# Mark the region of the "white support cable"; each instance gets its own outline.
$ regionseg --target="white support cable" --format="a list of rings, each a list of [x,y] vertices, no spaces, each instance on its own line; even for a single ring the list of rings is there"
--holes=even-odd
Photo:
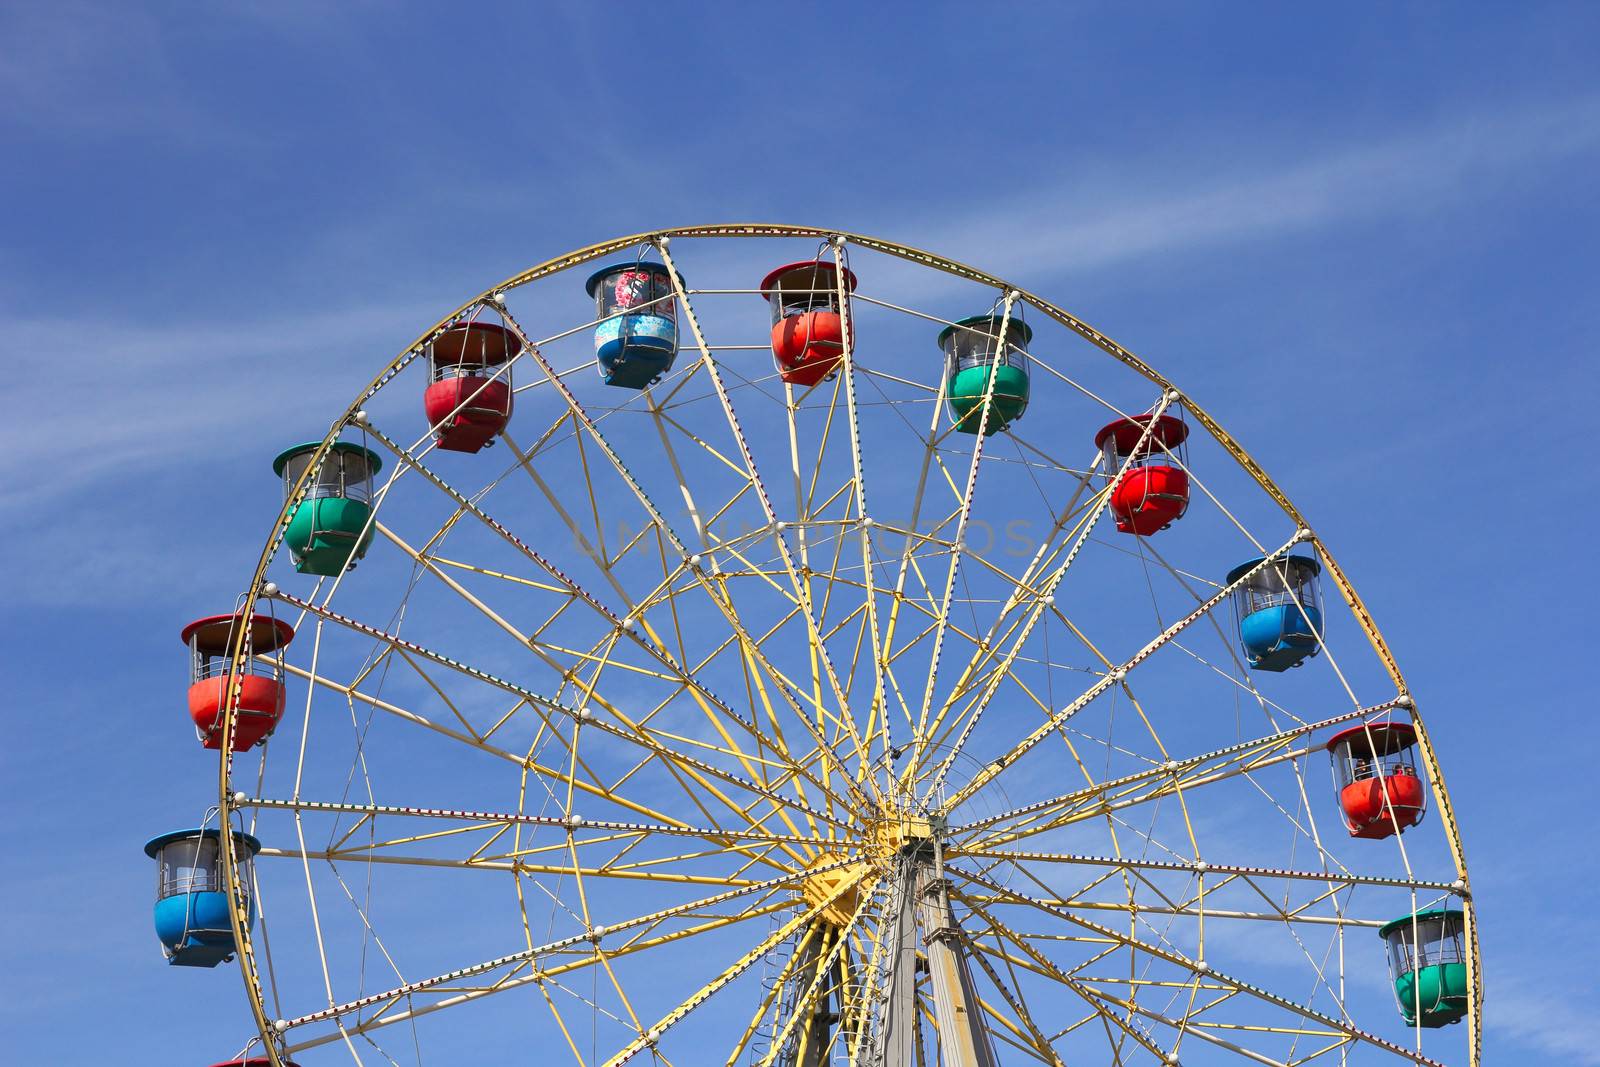
[[[1079,534],[1059,565],[1043,585],[1042,594],[1030,607],[1000,669],[995,672],[968,714],[966,723],[934,777],[930,792],[941,785],[955,758],[964,748],[989,702],[998,690],[1016,656],[1025,645],[1037,621],[1054,601],[1055,595],[1075,559],[1143,448],[1147,447],[1158,421],[1177,396],[1173,391],[1164,392],[1149,416],[1133,449],[1099,496],[1100,502],[1080,521]]]
[[[371,637],[377,637],[424,659],[448,667],[549,710],[577,720],[583,709],[571,707],[558,700],[544,696],[412,642],[384,633],[348,617],[295,597],[280,590],[274,595],[292,604],[309,608],[314,615]],[[589,721],[593,727],[663,758],[720,779],[785,806],[806,812],[824,821],[831,821],[824,813],[797,800],[764,788],[758,783],[676,750],[669,750],[640,736],[597,718]]]
[[[870,764],[870,753],[855,727],[849,704],[824,643],[820,641],[808,585],[801,579],[769,493],[759,473],[755,460],[717,365],[708,348],[702,331],[666,241],[657,239],[656,244],[678,297],[678,301],[701,353],[701,363],[715,390],[745,467],[745,472],[768,523],[772,528],[773,539],[791,583],[801,601],[803,613],[812,642],[839,707],[840,716],[863,765]],[[859,781],[841,766],[841,778],[864,809],[871,806],[875,799],[862,794]],[[821,734],[815,737],[820,746],[828,746]],[[869,789],[876,789],[870,779],[862,779]],[[809,719],[802,720],[810,730]]]
[[[1009,328],[1012,310],[1017,294],[1013,289],[1004,292],[1001,322],[995,342],[996,347],[987,366],[979,420],[971,454],[964,491],[960,494],[960,506],[929,660],[928,677],[916,724],[911,759],[905,773],[909,790],[914,788],[923,746],[930,742],[927,732],[942,650],[948,627],[950,605],[961,562],[967,551],[966,535],[989,423],[994,407],[993,398],[1001,367],[1008,365],[1010,348]]]
[[[1132,670],[1147,659],[1189,625],[1221,603],[1246,581],[1265,567],[1287,553],[1301,538],[1298,532],[1289,542],[1228,585],[1185,617],[1175,622],[1131,657],[1107,674],[1074,702],[1055,714],[997,761],[991,764],[951,799],[951,807],[957,805],[985,785],[997,774],[1025,754],[1103,692],[1122,681]]]
[[[748,632],[731,607],[725,579],[708,577],[720,574],[721,570],[709,528],[709,520],[705,520],[667,429],[669,424],[688,434],[682,427],[665,415],[661,406],[646,389],[646,402],[665,455],[678,482],[701,548],[702,559],[710,565],[706,569],[690,564],[697,581],[709,591],[712,581],[719,582],[719,589],[713,600],[720,605],[729,604],[723,611],[741,644],[742,653],[756,660],[771,678],[782,700],[796,717],[805,718],[799,702],[762,649],[760,641]],[[774,724],[774,737],[770,739],[776,751],[787,752],[787,743]],[[825,789],[831,814],[836,799]],[[687,375],[695,374],[703,364],[696,363]],[[796,787],[803,801],[806,795],[798,782]]]
[[[655,523],[657,528],[667,537],[680,557],[687,561],[691,555],[684,544],[629,469],[623,464],[619,456],[569,389],[557,376],[538,348],[527,341],[527,335],[508,312],[505,317],[508,326],[522,338],[531,358],[541,366],[548,378],[557,388],[571,413],[581,426],[585,427]],[[732,625],[737,625],[737,613],[698,568],[686,567],[696,578]],[[704,353],[704,365],[720,393],[725,393],[715,371],[715,365],[708,353]],[[682,283],[664,249],[663,256],[676,288],[681,295]],[[680,296],[688,319],[698,331],[686,299]],[[822,749],[831,752],[823,739],[818,736],[817,740]],[[718,701],[719,708],[731,716],[732,711]],[[766,506],[770,520],[771,507],[769,502]],[[750,460],[752,481],[754,459]],[[730,411],[724,395],[724,408]],[[655,643],[649,642],[646,647],[653,647]],[[741,435],[739,444],[744,445]],[[794,707],[798,715],[798,704]]]
[[[459,508],[476,517],[597,613],[611,626],[624,630],[624,619],[607,608],[540,552],[528,545],[421,464],[385,435],[372,428],[370,433],[399,459],[454,500]],[[668,651],[652,642],[640,640],[641,644],[648,653],[682,681],[716,706],[720,712],[745,725],[730,706],[686,675],[682,667],[673,661]]]
[[[281,1021],[280,1032],[299,1027],[344,1016],[387,1001],[396,1001],[465,978],[489,973],[512,965],[525,966],[543,956],[583,944],[592,944],[597,932],[601,938],[624,931],[642,927],[649,928],[668,918],[693,916],[702,911],[740,898],[790,885],[803,878],[804,874],[789,874],[623,920],[552,940],[531,951],[521,951],[466,966],[447,972],[293,1018]],[[814,868],[813,873],[838,869],[849,865],[852,861],[842,860]]]
[[[872,514],[869,504],[862,450],[857,388],[857,363],[855,349],[855,324],[850,290],[845,281],[851,276],[846,259],[843,238],[831,242],[834,267],[834,297],[838,303],[841,322],[841,358],[848,416],[852,470],[854,478],[866,609],[865,623],[870,635],[873,670],[873,695],[868,717],[869,727],[874,714],[879,717],[886,777],[893,777],[889,754],[893,748],[884,678],[887,667],[878,614],[878,595],[874,578],[871,529]],[[890,786],[887,781],[881,791],[887,795]]]

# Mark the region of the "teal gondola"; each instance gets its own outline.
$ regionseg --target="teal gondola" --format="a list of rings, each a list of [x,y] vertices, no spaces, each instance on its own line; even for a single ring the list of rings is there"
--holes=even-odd
[[[325,576],[337,576],[363,557],[373,537],[369,522],[372,512],[372,477],[382,468],[381,458],[371,450],[347,441],[335,441],[310,477],[302,499],[294,503],[284,535],[299,572]],[[299,444],[279,454],[273,461],[273,472],[282,479],[287,497],[292,500],[294,489],[322,442],[313,441]]]
[[[1028,406],[1030,389],[1027,347],[1033,338],[1031,328],[1019,318],[993,313],[965,318],[945,328],[938,336],[938,344],[945,357],[945,393],[953,424],[960,433],[978,434],[981,425],[986,434],[997,434],[1022,417]],[[1005,325],[1005,338],[1000,337],[1002,321]],[[991,404],[985,405],[985,397],[993,398]]]
[[[1466,1015],[1469,1001],[1469,985],[1466,962],[1464,916],[1460,909],[1434,908],[1396,919],[1382,927],[1379,934],[1387,946],[1391,976],[1401,1014],[1407,1025],[1437,1028],[1457,1022]]]

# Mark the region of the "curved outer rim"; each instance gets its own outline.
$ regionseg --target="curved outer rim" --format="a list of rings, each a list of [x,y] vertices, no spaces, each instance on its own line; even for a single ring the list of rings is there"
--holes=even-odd
[[[1067,311],[1026,290],[970,266],[913,247],[837,229],[770,223],[726,223],[661,229],[619,237],[558,256],[512,276],[474,296],[436,321],[381,371],[330,428],[298,483],[286,494],[276,522],[254,570],[245,602],[253,605],[263,594],[266,572],[286,528],[291,507],[305,487],[307,476],[373,395],[415,358],[419,358],[430,340],[471,308],[490,302],[495,295],[645,243],[681,238],[783,238],[836,239],[1008,292],[1085,339],[1154,384],[1179,395],[1185,407],[1300,529],[1311,532],[1311,525],[1253,457],[1212,416],[1137,355]],[[1437,757],[1399,667],[1373,617],[1339,565],[1321,541],[1313,538],[1326,572],[1370,642],[1408,710],[1456,870],[1468,946],[1468,1046],[1470,1067],[1481,1065],[1481,1016],[1482,990],[1476,917],[1459,829]],[[230,915],[241,973],[256,1024],[273,1067],[293,1067],[278,1052],[271,1020],[267,1017],[232,837],[222,850],[224,875],[231,897]],[[235,684],[224,719],[218,784],[221,821],[226,823],[231,814],[231,741],[238,691]],[[242,630],[234,642],[235,677],[244,652]]]

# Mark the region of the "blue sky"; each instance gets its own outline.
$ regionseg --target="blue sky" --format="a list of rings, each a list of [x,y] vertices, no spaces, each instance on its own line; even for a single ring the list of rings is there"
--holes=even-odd
[[[318,434],[374,370],[445,310],[499,278],[567,249],[650,227],[745,219],[811,223],[882,235],[976,264],[1057,301],[1151,360],[1232,429],[1309,516],[1367,599],[1418,695],[1453,792],[1482,914],[1489,1062],[1596,1063],[1593,895],[1594,703],[1581,641],[1588,585],[1553,586],[1596,514],[1587,422],[1600,213],[1592,196],[1600,147],[1599,13],[1587,5],[1347,7],[1321,15],[1283,6],[1151,5],[1135,20],[1118,5],[877,5],[868,10],[491,5],[468,12],[415,5],[277,3],[135,5],[20,2],[0,11],[0,181],[9,210],[0,261],[0,312],[15,375],[0,436],[0,533],[11,557],[4,616],[4,900],[0,1056],[20,1062],[206,1063],[232,1052],[246,1019],[236,975],[168,973],[149,930],[150,870],[138,846],[206,805],[213,771],[183,737],[181,624],[231,604],[263,537],[277,490],[265,467],[283,442]]]

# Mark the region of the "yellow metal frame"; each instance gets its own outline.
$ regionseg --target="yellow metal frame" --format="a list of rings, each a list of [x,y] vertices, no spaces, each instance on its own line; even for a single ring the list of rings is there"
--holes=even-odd
[[[834,745],[848,744],[864,767],[875,742],[889,748],[888,678],[895,628],[904,622],[899,587],[881,640],[876,616],[870,620],[875,695],[864,733],[858,732],[854,715],[827,713],[829,698],[841,701],[847,685],[829,660],[807,576],[813,572],[804,539],[793,555],[784,537],[775,539],[782,565],[766,576],[776,589],[786,589],[794,604],[794,615],[806,625],[813,651],[812,679],[794,679],[794,697],[786,687],[755,693],[750,707],[776,730],[775,700],[787,705],[808,734],[747,753],[723,727],[729,715],[736,724],[744,720],[695,685],[694,664],[675,660],[666,639],[642,622],[644,602],[617,620],[619,641],[634,633],[658,660],[658,677],[675,681],[696,700],[723,736],[716,752],[739,759],[744,773],[736,776],[721,767],[674,749],[670,765],[683,775],[685,789],[703,792],[709,805],[742,809],[721,790],[731,785],[757,796],[791,784],[802,797],[815,797],[815,803],[785,801],[741,831],[721,826],[707,811],[707,826],[695,827],[638,806],[641,823],[596,823],[582,839],[570,826],[566,845],[527,849],[517,844],[527,817],[486,813],[426,813],[432,817],[466,824],[440,833],[480,833],[488,839],[458,865],[486,869],[572,872],[581,899],[584,877],[662,878],[691,884],[708,880],[626,861],[626,854],[643,834],[669,834],[697,840],[705,847],[731,850],[747,857],[746,869],[765,866],[768,877],[742,877],[731,893],[757,893],[760,901],[738,916],[711,919],[701,926],[603,951],[596,936],[593,959],[535,972],[548,977],[562,970],[597,963],[609,973],[608,959],[699,930],[714,929],[780,909],[772,894],[781,890],[804,900],[804,909],[669,1015],[647,1028],[640,1022],[640,1038],[613,1063],[647,1047],[689,1010],[746,969],[779,939],[798,933],[813,937],[819,921],[827,926],[828,959],[859,968],[873,955],[883,930],[866,930],[864,898],[884,892],[868,855],[889,856],[911,839],[928,835],[931,827],[909,816],[877,819],[863,840],[849,842],[834,812],[876,810],[888,799],[874,796],[875,787],[859,773],[852,774],[834,753]],[[1279,556],[1300,541],[1314,541],[1329,579],[1353,614],[1396,688],[1394,701],[1334,718],[1327,723],[1360,720],[1369,714],[1399,708],[1410,715],[1455,868],[1454,884],[1319,875],[1321,879],[1347,885],[1370,883],[1430,888],[1459,895],[1465,915],[1471,995],[1467,1020],[1470,1063],[1480,1063],[1482,987],[1474,906],[1457,823],[1437,758],[1400,669],[1369,611],[1326,546],[1315,538],[1306,519],[1239,442],[1189,397],[1135,354],[1076,317],[1029,291],[966,265],[906,245],[827,228],[750,223],[684,227],[635,234],[596,244],[549,260],[491,286],[439,319],[385,366],[330,427],[301,480],[292,489],[249,581],[247,604],[266,596],[267,570],[278,549],[294,502],[305,491],[310,474],[347,426],[362,424],[379,442],[458,501],[458,517],[474,517],[499,530],[493,520],[410,457],[405,449],[359,418],[365,406],[380,389],[422,353],[430,337],[463,314],[482,306],[504,307],[496,295],[610,255],[642,246],[654,246],[672,269],[671,241],[694,238],[809,238],[828,244],[835,263],[842,308],[850,304],[843,290],[844,251],[851,246],[881,253],[993,288],[1004,300],[1002,332],[1015,307],[1027,305],[1077,334],[1163,390],[1162,406],[1179,401],[1269,496],[1302,533],[1272,555]],[[1090,1013],[1074,1027],[1096,1017],[1152,1051],[1159,1051],[1132,1021],[1134,1015],[1177,1026],[1178,1030],[1230,1048],[1227,1038],[1208,1031],[1204,1013],[1217,1003],[1242,994],[1274,1002],[1273,996],[1162,947],[1139,941],[1131,924],[1126,933],[1084,918],[1074,910],[1091,906],[1083,901],[1027,893],[972,875],[962,898],[973,914],[989,922],[988,940],[975,939],[973,957],[1001,992],[1003,1003],[981,1005],[997,1037],[1043,1062],[1053,1062],[1047,1034],[1028,1013],[1025,1004],[1013,1000],[994,968],[1018,969],[1049,977],[1082,998]],[[972,855],[1028,857],[1028,852],[1005,848],[1039,829],[1064,825],[1076,819],[1104,817],[1115,805],[1137,803],[1162,794],[1181,798],[1185,786],[1248,772],[1269,763],[1307,755],[1303,743],[1316,724],[1211,754],[1190,763],[1174,763],[1157,773],[1100,783],[1024,811],[1010,812],[968,829],[983,833],[982,846],[952,849],[950,858]],[[1070,975],[1064,974],[991,911],[997,903],[1041,910],[1076,925],[1085,944],[1120,943],[1195,971],[1188,988],[1189,1006],[1182,1020],[1164,1019],[1141,1003],[1125,1002]],[[246,919],[245,888],[239,881],[239,862],[230,835],[223,834],[224,873],[234,904],[232,920],[240,967],[255,1024],[270,1060],[282,1066],[281,1036],[266,1008],[257,951]],[[711,348],[703,335],[681,278],[672,270],[677,299],[700,360],[698,369],[714,386],[743,455],[718,457],[736,471],[742,463],[769,521],[779,524],[778,514],[758,476]],[[974,695],[968,711],[955,709],[955,696],[942,707],[933,706],[934,681],[930,676],[920,706],[918,738],[966,736],[998,681],[980,686],[988,695]],[[525,784],[530,771],[565,781],[570,795],[597,787],[576,773],[577,749],[571,745],[569,768],[541,767],[498,746],[491,732],[483,736],[468,727],[425,722],[428,727],[520,764]],[[843,389],[860,514],[866,514],[860,456],[856,369],[852,350],[854,326],[847,309],[842,375],[836,387]],[[1201,873],[1198,892],[1192,899],[1172,902],[1172,914],[1206,914],[1205,893],[1226,885],[1289,877],[1293,873],[1241,867],[1217,867]],[[597,673],[610,659],[605,648],[585,652],[558,647],[550,636],[559,619],[552,617],[535,632],[522,632],[477,601],[473,603],[534,652],[555,666],[554,652],[585,657]],[[1327,1038],[1330,1048],[1358,1038],[1423,1064],[1433,1061],[1330,1017],[1284,1002],[1306,1020],[1306,1031]],[[762,662],[761,640],[743,630],[731,601],[726,577],[698,575],[698,581],[727,616],[741,655],[777,677],[776,668]],[[609,706],[604,721],[582,720],[585,728],[601,729],[646,751],[646,759],[668,747],[653,726],[626,718]],[[222,824],[254,803],[233,793],[231,739],[236,717],[237,685],[225,719],[218,782]],[[606,454],[609,446],[555,371],[534,348],[530,353],[569,408],[560,418],[583,430],[576,439]],[[472,595],[449,575],[452,568],[474,569],[433,555],[429,546],[413,547],[379,523],[375,528],[424,568],[467,598]],[[954,514],[954,545],[962,543],[985,436],[980,425],[964,491],[957,487],[940,460],[934,475],[947,479],[961,504]],[[323,853],[295,852],[300,858],[346,856],[386,862],[387,850],[438,836],[428,833],[392,839],[365,850],[337,848]],[[512,699],[537,709],[549,727],[574,711],[479,673],[480,677],[500,687]],[[1076,510],[1076,500],[1062,515],[1057,531],[1086,538],[1096,512],[1087,506]],[[1126,671],[1186,623],[1182,620],[1133,660],[1119,666],[1103,659],[1109,671],[1102,683],[1083,698],[1121,683]],[[436,662],[448,667],[464,667],[420,647],[393,639],[388,652],[412,662]],[[867,613],[877,612],[870,539],[861,538]],[[1140,866],[1159,868],[1160,863],[1106,857],[1103,861],[1119,877],[1137,876]],[[958,690],[968,692],[990,662],[978,656],[965,666]],[[1316,921],[1308,910],[1328,893],[1316,894],[1283,913],[1285,921]],[[551,494],[524,450],[508,437],[506,443],[547,497]],[[936,650],[953,624],[947,604],[931,620]],[[1020,747],[998,765],[980,774],[956,796],[968,796],[1025,749]],[[603,846],[619,849],[616,858],[600,863],[579,861],[579,851]],[[501,982],[527,982],[533,975],[514,976],[534,955],[531,932],[522,964],[511,963]],[[716,551],[758,570],[732,541],[719,543]],[[964,553],[953,551],[944,590],[947,601]],[[1050,717],[1024,744],[1029,745],[1053,731],[1065,718]],[[280,598],[319,617],[331,614],[313,604],[279,593]],[[918,570],[907,549],[900,571],[900,588]],[[916,762],[924,754],[920,747],[902,777],[908,786],[918,780]],[[241,631],[233,651],[235,679],[246,652]],[[672,599],[670,574],[650,602],[661,603]],[[1229,593],[1228,586],[1190,616],[1197,619]],[[382,704],[351,686],[343,691],[350,699]],[[537,563],[548,564],[504,530],[500,531]],[[1037,587],[1043,598],[1054,585],[1040,570]],[[1056,559],[1056,580],[1077,550]],[[496,853],[492,847],[508,835],[513,847]],[[1060,862],[1063,857],[1038,853],[1034,862]],[[632,489],[647,508],[654,510],[641,486]],[[928,432],[929,457],[938,438],[935,427]],[[326,679],[291,668],[321,685],[333,684]],[[949,769],[953,754],[938,769],[939,782]],[[764,737],[764,728],[752,718],[753,736]],[[1033,608],[1022,637],[1043,609]],[[819,996],[815,981],[801,999]],[[385,814],[375,810],[360,812],[363,820]],[[693,548],[678,542],[673,548],[687,555]],[[526,338],[507,310],[507,323]],[[659,527],[667,537],[677,538],[663,521]],[[584,696],[599,701],[590,682]],[[990,677],[997,680],[1006,669],[1003,663]],[[1011,645],[1011,656],[1022,646],[1021,637]],[[739,1045],[743,1049],[761,1015]],[[627,469],[610,457],[626,479]],[[406,716],[406,709],[382,708]],[[924,479],[933,470],[925,462]],[[792,747],[808,741],[810,749]],[[1130,974],[1125,983],[1141,981]],[[612,976],[618,994],[627,999]],[[796,479],[797,499],[803,489]],[[607,611],[591,600],[594,610]]]

